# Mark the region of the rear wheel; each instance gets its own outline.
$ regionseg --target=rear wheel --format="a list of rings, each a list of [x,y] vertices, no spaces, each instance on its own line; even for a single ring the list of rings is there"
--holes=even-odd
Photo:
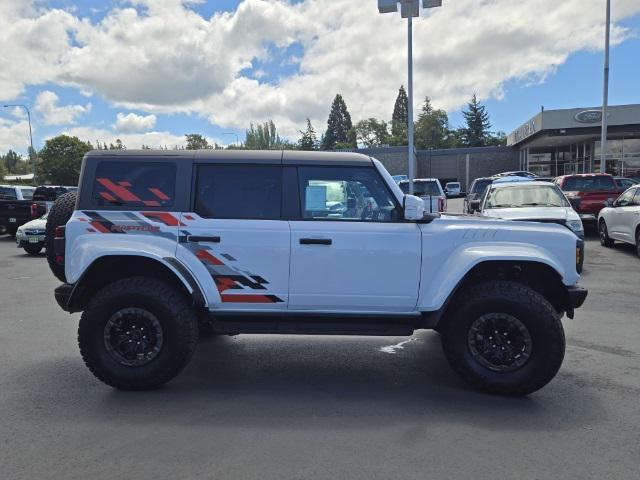
[[[516,396],[527,395],[543,387],[555,376],[563,361],[565,349],[564,331],[557,312],[540,294],[521,284],[503,281],[492,281],[466,289],[458,298],[458,303],[444,327],[442,333],[443,348],[450,365],[463,379],[476,388],[491,393]]]
[[[101,289],[89,303],[81,318],[78,333],[78,340],[81,354],[87,366],[98,379],[113,387],[126,390],[139,390],[156,388],[174,378],[188,363],[196,349],[198,338],[198,326],[197,317],[186,297],[177,289],[163,282],[147,277],[134,277],[117,281]]]
[[[43,246],[39,245],[28,245],[28,244],[23,247],[24,251],[30,255],[38,255],[41,251]]]
[[[59,197],[51,208],[48,215],[47,220],[45,234],[45,242],[47,261],[52,272],[61,282],[66,282],[64,265],[60,265],[56,260],[56,254],[54,250],[54,245],[55,229],[59,226],[64,226],[70,219],[75,208],[76,196],[76,192],[69,192]]]
[[[598,226],[599,233],[599,237],[601,245],[607,247],[611,247],[614,245],[614,241],[609,237],[606,223],[604,219],[601,219]]]

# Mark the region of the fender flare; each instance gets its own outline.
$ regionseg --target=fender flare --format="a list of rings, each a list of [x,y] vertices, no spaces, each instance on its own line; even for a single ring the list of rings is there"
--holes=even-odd
[[[143,258],[157,263],[170,271],[185,288],[191,297],[195,307],[202,308],[206,308],[206,298],[202,289],[195,277],[180,261],[175,258],[169,257],[159,257],[140,252],[135,254],[122,252],[116,253],[108,253],[97,257],[89,264],[80,277],[74,284],[63,284],[67,293],[61,303],[56,294],[56,297],[64,310],[72,313],[82,311],[82,307],[76,304],[79,297],[83,292],[84,282],[88,274],[96,263],[110,257],[122,257],[126,256]]]

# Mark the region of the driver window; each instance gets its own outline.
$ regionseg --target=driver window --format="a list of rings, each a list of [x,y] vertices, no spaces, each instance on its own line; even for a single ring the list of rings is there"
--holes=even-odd
[[[396,204],[386,186],[376,170],[372,168],[342,167],[299,167],[300,195],[302,203],[302,218],[308,220],[364,221],[371,222],[388,222],[397,221],[399,217]]]

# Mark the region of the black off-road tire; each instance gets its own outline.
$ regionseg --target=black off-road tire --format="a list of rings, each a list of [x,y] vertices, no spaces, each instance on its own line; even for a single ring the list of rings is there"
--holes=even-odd
[[[45,244],[47,261],[52,272],[61,282],[66,282],[65,271],[64,265],[59,265],[56,261],[56,255],[54,249],[54,239],[55,229],[59,226],[64,226],[69,220],[74,212],[76,201],[76,192],[69,192],[59,197],[51,208],[48,215],[45,233]]]
[[[149,277],[132,277],[113,282],[97,292],[84,311],[79,324],[78,341],[82,357],[86,365],[97,378],[108,385],[123,390],[141,390],[157,388],[174,378],[188,363],[196,350],[198,339],[198,323],[197,316],[186,296],[173,286]],[[163,344],[156,356],[145,365],[135,366],[122,365],[106,348],[105,327],[112,316],[126,307],[146,310],[156,317],[162,329]]]
[[[455,300],[457,304],[447,319],[442,331],[442,343],[445,355],[453,369],[468,383],[478,389],[490,393],[511,396],[524,396],[540,389],[553,379],[563,362],[565,350],[565,340],[564,331],[558,314],[550,303],[535,291],[519,283],[504,281],[491,281],[465,289]],[[471,327],[479,317],[492,313],[512,316],[521,322],[529,332],[532,346],[530,355],[525,363],[514,371],[496,371],[485,366],[472,354],[468,339]]]
[[[610,248],[614,246],[614,240],[609,237],[608,233],[608,229],[606,223],[604,219],[600,219],[598,226],[598,232],[601,245],[605,247]]]
[[[42,249],[42,245],[32,245],[26,244],[28,245],[23,246],[23,248],[27,254],[34,256],[39,255]]]

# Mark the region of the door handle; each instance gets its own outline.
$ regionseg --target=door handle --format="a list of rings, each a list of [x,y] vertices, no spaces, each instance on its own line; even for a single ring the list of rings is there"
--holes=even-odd
[[[194,243],[204,242],[215,243],[220,243],[221,239],[219,236],[202,236],[191,235],[187,236],[187,242]]]
[[[302,245],[332,245],[332,239],[327,239],[307,238],[301,238],[298,242]]]

